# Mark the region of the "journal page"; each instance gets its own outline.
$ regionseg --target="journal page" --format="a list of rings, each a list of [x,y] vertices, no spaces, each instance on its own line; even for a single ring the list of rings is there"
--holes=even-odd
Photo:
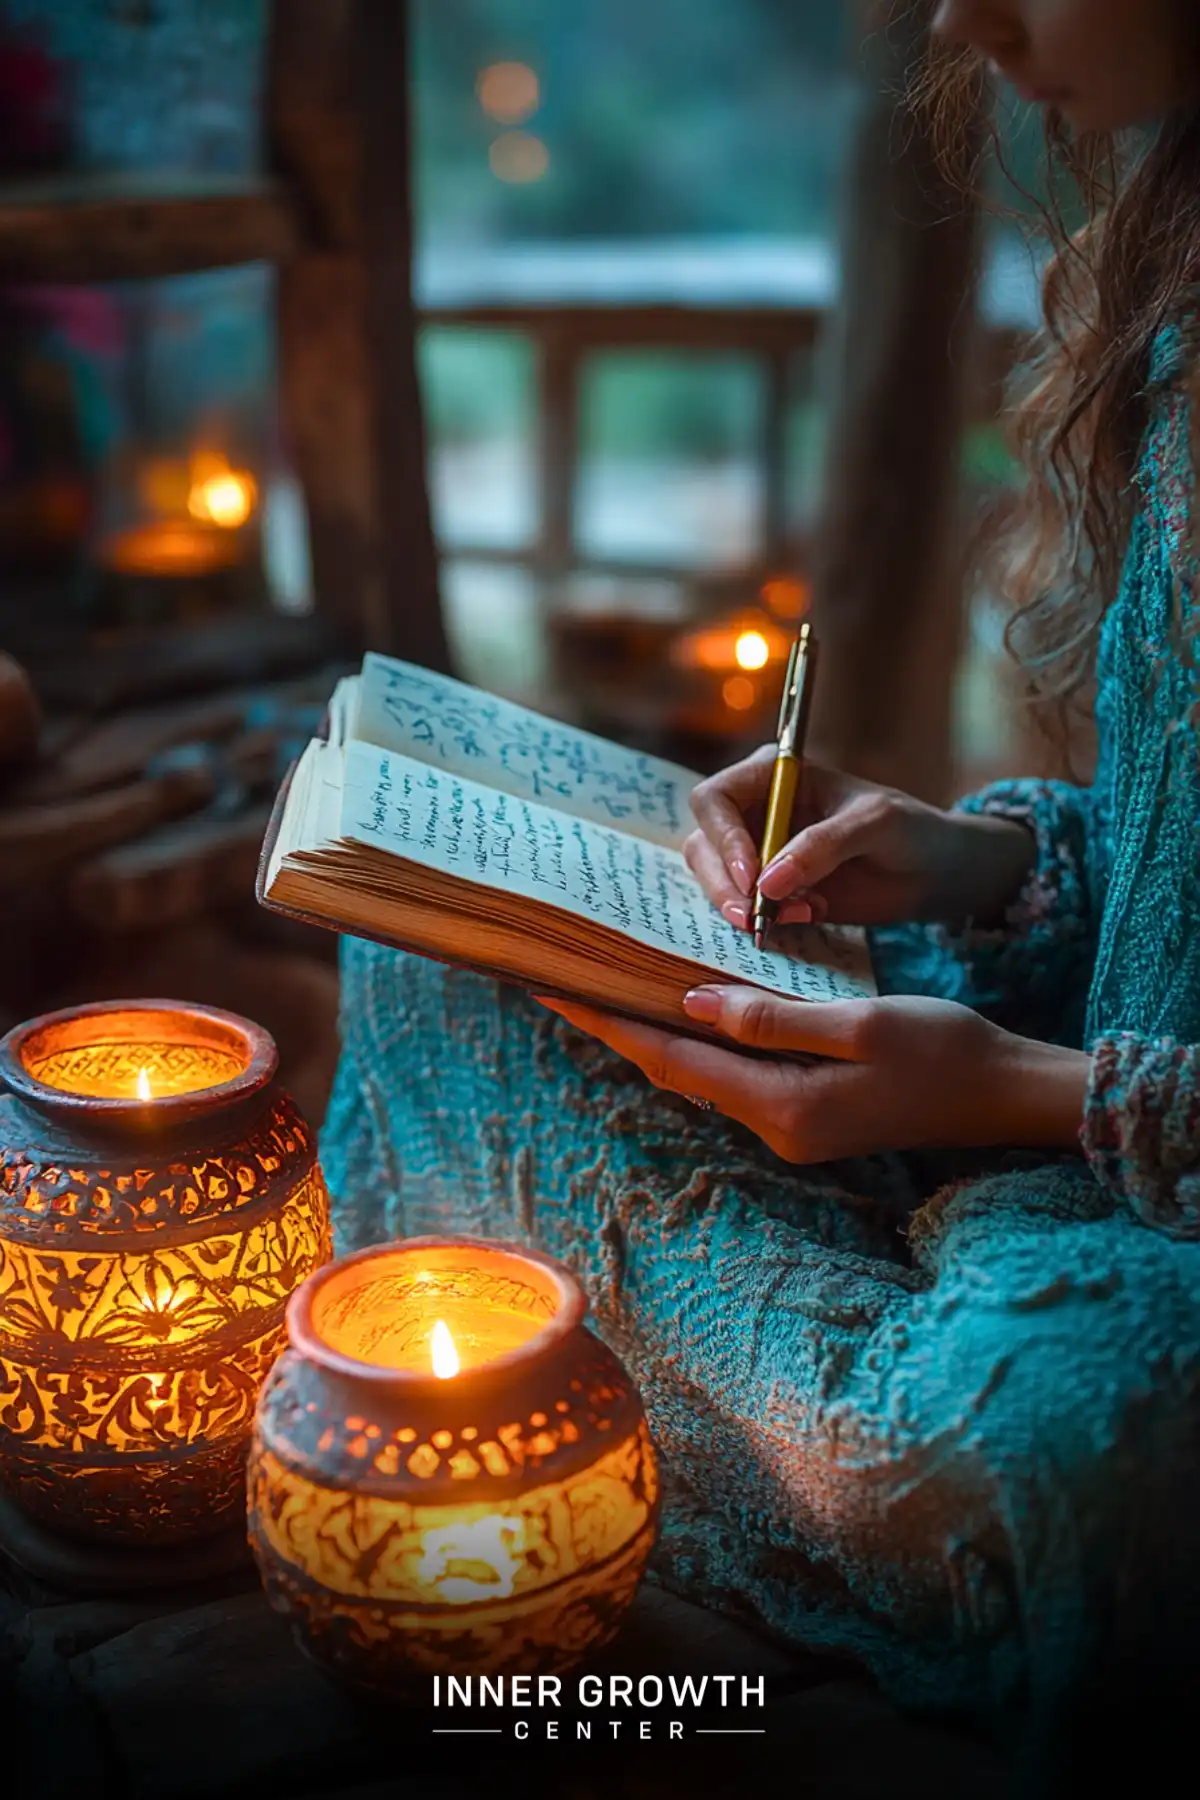
[[[346,748],[340,836],[500,892],[549,905],[607,927],[654,949],[701,965],[713,972],[807,1000],[861,997],[875,992],[862,933],[809,927],[796,934],[797,956],[755,949],[751,936],[730,926],[706,898],[678,850],[642,839],[409,758],[353,742]]]
[[[650,842],[679,847],[693,827],[688,798],[700,777],[680,766],[615,744],[459,682],[371,652],[364,659],[352,728],[354,737],[377,748],[398,753],[575,818],[612,826]]]

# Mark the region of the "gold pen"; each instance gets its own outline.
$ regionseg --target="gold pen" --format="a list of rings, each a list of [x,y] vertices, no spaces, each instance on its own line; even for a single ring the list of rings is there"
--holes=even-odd
[[[760,856],[760,875],[788,842],[811,701],[817,646],[807,620],[800,627],[788,661],[777,729],[777,745]],[[779,903],[763,897],[756,887],[751,922],[755,946],[761,951],[779,911]]]

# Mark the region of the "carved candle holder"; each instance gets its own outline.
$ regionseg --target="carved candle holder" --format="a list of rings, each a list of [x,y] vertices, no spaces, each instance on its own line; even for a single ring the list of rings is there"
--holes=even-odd
[[[636,1590],[655,1538],[659,1510],[656,1462],[639,1395],[614,1355],[585,1328],[586,1297],[569,1273],[538,1253],[510,1245],[454,1238],[413,1240],[369,1249],[317,1272],[295,1295],[287,1310],[291,1347],[275,1366],[260,1399],[249,1471],[251,1542],[270,1600],[290,1620],[299,1643],[327,1672],[366,1689],[427,1698],[429,1673],[554,1671],[569,1667],[613,1635]]]
[[[150,1000],[93,1005],[46,1015],[13,1029],[0,1043],[0,1076],[11,1092],[0,1103],[0,1483],[24,1514],[68,1538],[150,1548],[203,1539],[242,1518],[246,1451],[260,1385],[286,1340],[285,1307],[294,1289],[331,1255],[328,1202],[310,1128],[275,1080],[277,1052],[269,1035],[245,1019],[210,1008]]]

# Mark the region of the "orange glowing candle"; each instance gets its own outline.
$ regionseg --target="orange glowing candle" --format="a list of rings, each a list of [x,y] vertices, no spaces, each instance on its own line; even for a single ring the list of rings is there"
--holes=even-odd
[[[160,520],[133,527],[111,537],[99,548],[100,563],[115,575],[152,578],[197,578],[216,574],[234,567],[243,556],[235,535],[214,525],[172,520]]]
[[[376,1246],[317,1272],[288,1304],[289,1350],[276,1365],[260,1399],[249,1471],[251,1541],[268,1594],[315,1660],[370,1689],[426,1692],[428,1672],[547,1670],[569,1666],[609,1637],[636,1589],[655,1537],[659,1502],[656,1463],[639,1395],[614,1355],[584,1328],[585,1296],[568,1272],[538,1253],[511,1245],[459,1238]]]
[[[0,1361],[23,1398],[0,1419],[0,1477],[9,1496],[50,1529],[107,1542],[165,1545],[236,1525],[244,1510],[244,1460],[258,1388],[285,1340],[284,1307],[293,1289],[330,1254],[328,1202],[311,1129],[275,1080],[277,1053],[268,1035],[248,1020],[214,1009],[154,1000],[86,1006],[44,1016],[12,1030],[0,1043],[0,1077],[8,1091],[0,1152]]]

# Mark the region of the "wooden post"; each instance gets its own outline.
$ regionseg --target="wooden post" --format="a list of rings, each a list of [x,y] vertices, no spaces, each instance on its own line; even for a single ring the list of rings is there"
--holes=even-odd
[[[792,389],[794,354],[786,347],[776,347],[763,357],[761,364],[765,386],[760,445],[760,455],[763,480],[761,530],[763,560],[772,572],[786,570],[790,558],[792,534],[788,515],[787,492],[788,453],[787,434],[789,401]]]
[[[977,212],[937,171],[928,128],[906,101],[906,88],[927,48],[931,1],[891,0],[866,39],[867,96],[853,158],[842,264],[842,294],[830,364],[832,417],[824,499],[813,546],[814,619],[824,653],[811,736],[812,755],[851,771],[940,801],[948,797],[953,678],[960,647],[963,585],[959,468],[968,354],[975,324]]]
[[[537,337],[539,414],[538,458],[541,528],[537,562],[544,589],[550,589],[569,572],[575,559],[574,509],[576,480],[580,461],[580,362],[577,341],[569,328],[547,320]],[[544,608],[551,596],[544,591],[542,601]]]
[[[411,288],[412,263],[410,116],[405,0],[274,0],[269,71],[268,122],[272,167],[291,184],[301,207],[303,242],[279,272],[279,356],[283,426],[307,502],[317,605],[334,621],[348,655],[370,648],[403,656],[444,672],[451,664],[442,618],[425,471],[425,444],[416,365],[416,317]]]

